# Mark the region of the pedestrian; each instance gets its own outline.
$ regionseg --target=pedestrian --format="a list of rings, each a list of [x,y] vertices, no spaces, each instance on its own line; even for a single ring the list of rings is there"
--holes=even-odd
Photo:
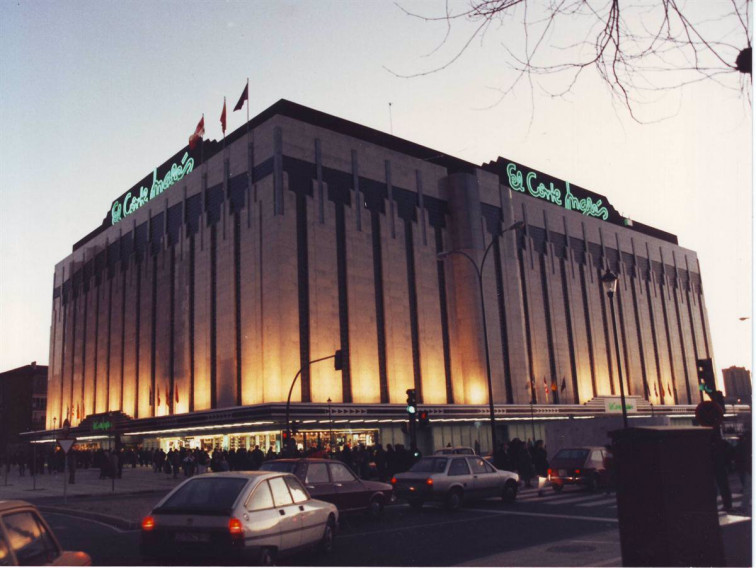
[[[723,510],[729,513],[732,509],[732,496],[728,476],[731,459],[730,448],[729,444],[722,438],[719,429],[715,429],[712,435],[712,443],[711,441],[713,467],[716,484],[722,500]]]
[[[739,438],[735,449],[734,456],[735,468],[741,482],[742,490],[742,496],[741,509],[750,516],[751,512],[752,492],[752,447],[751,430],[747,429]]]
[[[545,448],[543,440],[537,440],[533,447],[531,452],[534,471],[538,478],[538,494],[539,496],[543,495],[543,488],[548,478],[548,467],[547,452]]]

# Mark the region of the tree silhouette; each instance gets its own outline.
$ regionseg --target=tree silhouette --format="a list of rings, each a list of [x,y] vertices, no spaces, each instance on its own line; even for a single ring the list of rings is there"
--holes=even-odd
[[[444,48],[455,50],[441,64],[416,73],[402,74],[390,69],[394,75],[407,78],[426,75],[444,70],[458,61],[468,52],[475,40],[483,42],[494,29],[503,48],[504,64],[516,72],[504,87],[498,89],[497,105],[523,80],[529,82],[532,91],[538,86],[554,97],[569,93],[586,70],[593,69],[635,120],[638,105],[654,101],[660,94],[702,81],[714,81],[726,88],[740,90],[750,101],[751,59],[750,0],[699,0],[692,2],[673,0],[561,0],[471,0],[464,9],[453,11],[447,1],[444,13],[434,16],[412,12],[398,5],[406,14],[427,21],[444,24],[445,36],[429,56]],[[463,35],[456,47],[452,46],[460,30]]]

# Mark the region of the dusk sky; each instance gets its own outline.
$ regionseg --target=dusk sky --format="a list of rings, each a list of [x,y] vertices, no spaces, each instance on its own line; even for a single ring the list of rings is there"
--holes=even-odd
[[[752,89],[735,73],[658,96],[641,113],[651,124],[636,124],[593,72],[586,72],[566,97],[554,97],[537,85],[532,92],[526,81],[495,105],[500,93],[515,77],[503,62],[504,28],[492,27],[482,43],[476,40],[454,64],[439,72],[408,79],[392,75],[422,72],[449,61],[464,38],[465,22],[459,22],[447,44],[433,52],[445,36],[445,24],[412,18],[392,2],[278,1],[234,2],[113,2],[0,0],[0,339],[0,372],[32,362],[48,364],[54,265],[71,253],[73,244],[101,224],[113,200],[183,147],[204,112],[208,139],[221,138],[219,117],[225,95],[229,101],[229,131],[242,127],[247,115],[231,111],[249,76],[251,117],[283,98],[389,133],[400,137],[478,164],[503,156],[606,196],[622,215],[677,235],[680,245],[699,253],[717,369],[736,365],[752,368],[752,331],[752,307]],[[444,2],[400,3],[409,10],[441,14]],[[733,28],[732,43],[745,43],[742,33]]]

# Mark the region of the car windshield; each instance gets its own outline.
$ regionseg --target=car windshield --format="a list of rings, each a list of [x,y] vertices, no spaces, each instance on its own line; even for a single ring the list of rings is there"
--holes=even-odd
[[[279,472],[294,473],[296,468],[297,462],[281,462],[271,461],[263,464],[260,469],[267,471],[274,471]]]
[[[442,473],[446,470],[447,458],[423,458],[416,463],[410,468],[409,472],[426,473]]]
[[[588,449],[562,449],[555,455],[555,459],[583,460],[587,457],[588,453]]]
[[[223,513],[230,510],[248,481],[246,478],[224,477],[205,477],[191,480],[176,490],[156,512],[176,512],[209,513]]]

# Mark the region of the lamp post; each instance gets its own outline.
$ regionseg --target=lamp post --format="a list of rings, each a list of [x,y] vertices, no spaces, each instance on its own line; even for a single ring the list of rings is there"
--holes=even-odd
[[[611,310],[614,334],[614,338],[619,378],[620,392],[623,421],[624,428],[628,428],[628,421],[625,401],[625,397],[623,381],[622,367],[619,344],[614,304],[614,296],[617,284],[617,276],[608,269],[601,278],[602,283],[609,299]]]
[[[328,405],[329,421],[329,454],[333,453],[334,440],[333,437],[333,424],[332,420],[331,407],[332,401],[330,396],[327,401]]]
[[[443,260],[453,254],[457,254],[461,255],[469,261],[473,266],[478,279],[483,329],[485,354],[487,378],[488,394],[491,434],[491,451],[496,452],[496,429],[492,382],[486,318],[483,285],[483,269],[487,257],[495,241],[493,238],[486,248],[479,265],[468,253],[461,250],[446,251],[438,253],[437,258]],[[519,220],[500,233],[500,235],[510,231],[522,228],[525,224]]]

